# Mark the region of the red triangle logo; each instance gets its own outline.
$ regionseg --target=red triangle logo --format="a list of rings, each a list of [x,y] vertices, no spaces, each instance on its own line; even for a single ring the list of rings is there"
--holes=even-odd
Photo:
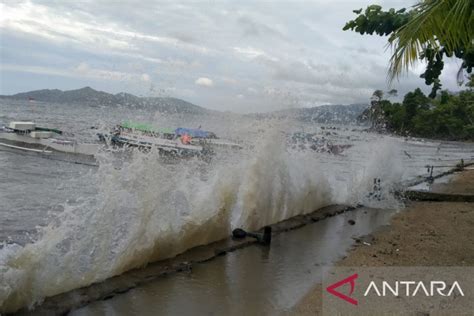
[[[326,288],[327,291],[333,295],[350,303],[354,305],[358,305],[358,301],[357,300],[338,291],[336,289],[347,283],[349,283],[351,287],[349,294],[351,296],[355,288],[355,279],[359,278],[357,273],[333,284]]]

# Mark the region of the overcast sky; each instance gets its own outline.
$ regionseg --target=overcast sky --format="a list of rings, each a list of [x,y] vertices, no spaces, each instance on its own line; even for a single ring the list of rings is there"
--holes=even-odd
[[[352,11],[374,3],[381,4],[385,9],[407,7],[417,2],[409,0],[361,0],[267,1],[263,2],[251,1],[134,1],[130,0],[102,1],[24,1],[3,0],[0,4],[1,60],[0,94],[9,94],[45,88],[74,89],[87,86],[113,93],[122,91],[144,96],[174,96],[211,109],[239,112],[257,112],[293,107],[367,102],[375,89],[388,90],[386,75],[390,51],[385,49],[387,38],[376,36],[362,36],[356,33],[342,30],[344,23],[356,16]],[[418,76],[422,69],[421,65],[392,86],[403,94],[418,86],[428,90]],[[441,80],[445,88],[456,89],[455,75],[460,63],[453,61],[446,66]]]

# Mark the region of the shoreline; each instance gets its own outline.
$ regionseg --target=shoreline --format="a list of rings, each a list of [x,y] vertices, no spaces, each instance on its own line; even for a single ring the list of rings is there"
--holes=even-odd
[[[335,267],[359,267],[434,266],[474,266],[474,236],[472,232],[474,225],[474,203],[470,202],[424,201],[409,201],[406,207],[392,217],[389,225],[370,234],[356,240],[356,244],[343,259],[336,263]],[[436,184],[432,186],[433,191],[440,194],[464,194],[474,195],[474,168],[470,167],[459,173],[448,183]],[[322,315],[322,301],[323,289],[321,284],[316,284],[291,311],[290,314],[297,315]]]
[[[88,286],[46,298],[44,302],[32,310],[20,309],[19,312],[24,313],[50,312],[56,314],[62,314],[95,301],[108,299],[112,297],[126,292],[134,288],[163,276],[183,271],[190,271],[194,265],[203,263],[236,250],[256,244],[257,242],[253,239],[246,238],[238,241],[229,238],[223,240],[190,249],[176,257],[148,264],[146,268],[142,268],[131,270],[122,274]],[[306,215],[300,215],[272,225],[275,234],[281,233],[301,227],[324,219],[333,216],[356,209],[356,207],[340,205],[331,205],[333,206],[324,207]],[[454,169],[448,173],[454,172]]]

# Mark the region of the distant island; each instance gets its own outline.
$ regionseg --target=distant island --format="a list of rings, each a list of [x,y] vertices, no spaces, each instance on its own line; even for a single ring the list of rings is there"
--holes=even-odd
[[[163,113],[178,113],[199,115],[213,113],[217,112],[177,98],[167,97],[140,97],[124,92],[113,94],[96,90],[90,87],[85,87],[80,89],[64,91],[56,89],[47,89],[25,92],[12,95],[0,95],[0,99],[19,100],[31,100],[52,103],[94,106],[109,106],[113,107],[122,106],[140,108],[152,108],[157,111]],[[254,117],[258,119],[280,118],[291,117],[304,122],[327,123],[334,123],[345,124],[353,122],[357,122],[357,118],[365,110],[369,107],[369,104],[352,104],[350,105],[325,105],[306,108],[299,108],[283,110],[266,113],[257,113],[247,114],[247,116]]]
[[[32,100],[42,102],[66,104],[79,104],[93,106],[124,106],[141,108],[152,107],[161,112],[177,113],[196,114],[205,114],[212,111],[180,99],[168,97],[140,97],[127,93],[122,92],[117,94],[111,94],[106,92],[94,90],[90,87],[85,87],[80,89],[64,91],[56,89],[47,89],[25,92],[12,95],[0,95],[0,98],[18,100]]]
[[[366,124],[365,122],[361,122],[358,118],[365,110],[369,108],[369,104],[362,104],[338,105],[339,104],[328,105],[324,105],[306,108],[297,108],[282,110],[266,113],[260,113],[248,114],[259,119],[267,119],[271,118],[280,119],[290,117],[302,122],[312,123],[310,122],[318,123],[341,124]]]

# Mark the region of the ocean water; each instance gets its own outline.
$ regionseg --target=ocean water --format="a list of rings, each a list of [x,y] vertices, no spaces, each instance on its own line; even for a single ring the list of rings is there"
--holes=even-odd
[[[96,155],[98,167],[52,160],[36,155],[0,150],[0,312],[37,304],[47,297],[94,283],[156,260],[171,257],[190,248],[224,238],[235,228],[254,229],[331,204],[362,204],[393,209],[400,204],[391,194],[402,182],[427,173],[425,165],[435,165],[435,174],[447,170],[463,159],[468,160],[474,157],[474,144],[414,140],[364,133],[359,127],[337,126],[333,130],[317,124],[302,123],[290,118],[285,120],[257,120],[252,117],[226,113],[192,116],[156,113],[152,110],[62,105],[0,100],[0,124],[15,120],[31,120],[40,124],[65,130],[81,142],[95,142],[97,129],[108,128],[126,120],[142,121],[161,127],[199,127],[214,131],[219,136],[241,142],[245,147],[238,151],[221,151],[209,162],[193,159],[170,163],[157,159],[155,151],[147,154],[135,152],[126,159],[103,149]],[[316,132],[335,143],[353,145],[339,156],[287,146],[286,134],[297,131]],[[381,178],[382,200],[371,201],[367,196],[373,190],[373,178]]]

